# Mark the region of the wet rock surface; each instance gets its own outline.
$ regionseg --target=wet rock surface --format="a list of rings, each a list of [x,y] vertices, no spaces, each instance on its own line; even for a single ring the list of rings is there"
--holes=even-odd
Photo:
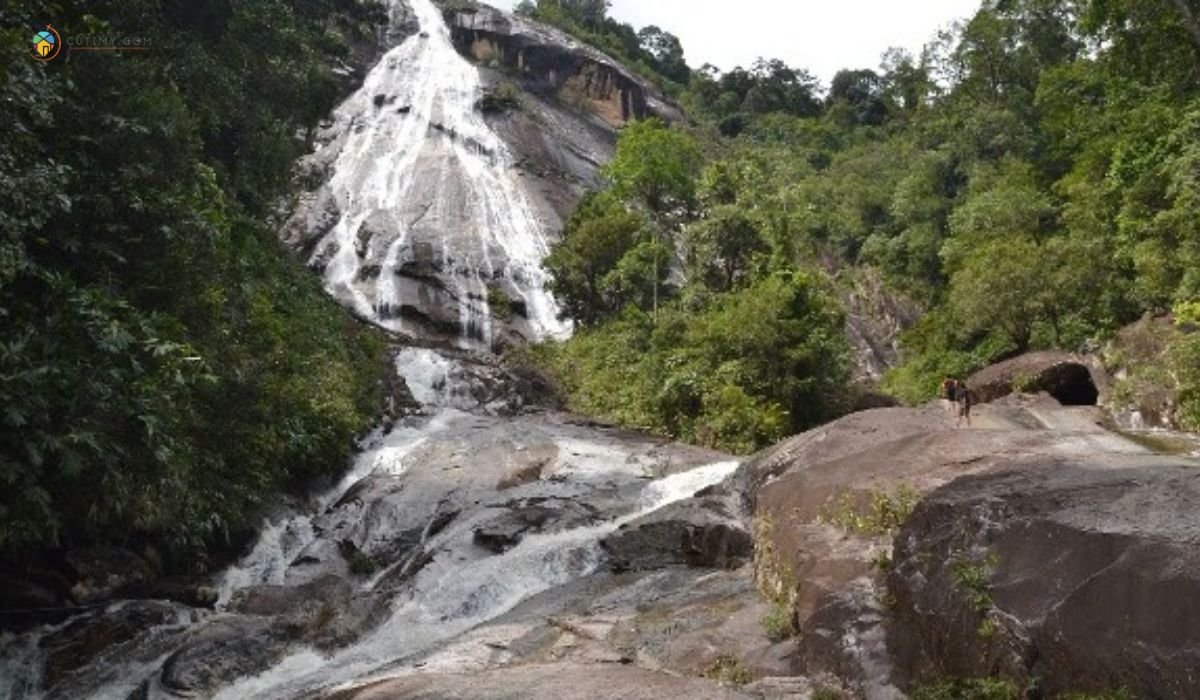
[[[44,681],[48,687],[58,686],[68,674],[95,661],[107,650],[135,639],[151,628],[168,624],[178,619],[179,610],[172,605],[151,601],[142,601],[122,605],[112,610],[102,610],[74,620],[42,639],[40,645],[46,654]]]
[[[749,560],[753,550],[753,543],[745,522],[733,512],[726,498],[709,497],[677,503],[623,525],[614,533],[605,538],[601,544],[609,556],[614,572],[651,570],[674,565],[720,568],[739,568]]]

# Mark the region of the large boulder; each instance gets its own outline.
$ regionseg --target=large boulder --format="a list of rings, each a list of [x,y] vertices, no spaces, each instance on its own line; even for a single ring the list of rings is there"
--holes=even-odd
[[[936,403],[918,408],[891,408],[858,413],[789,440],[749,461],[734,479],[755,514],[755,578],[760,590],[788,610],[799,641],[799,666],[807,675],[834,674],[854,692],[870,697],[895,697],[899,682],[890,677],[886,643],[891,595],[885,587],[894,535],[924,497],[961,480],[1007,471],[1024,459],[1037,456],[1045,469],[1083,459],[1110,465],[1132,465],[1153,457],[1141,447],[1102,428],[1097,408],[1069,408],[1046,396],[1022,396],[979,407],[973,429],[957,428],[954,415]],[[924,555],[933,560],[943,554],[928,552]]]
[[[987,403],[1014,393],[1048,393],[1064,405],[1075,406],[1097,405],[1108,384],[1103,368],[1096,358],[1055,351],[1044,351],[1026,354],[986,368],[968,378],[967,382],[976,403]]]
[[[157,697],[152,689],[160,688],[170,697],[212,697],[217,689],[235,679],[264,672],[280,661],[291,647],[288,630],[266,618],[230,617],[216,620],[204,627],[189,639],[185,645],[169,657],[154,677],[146,681],[135,697]]]
[[[63,626],[56,628],[39,641],[39,648],[46,654],[43,672],[43,686],[48,689],[56,689],[68,674],[96,661],[115,647],[142,639],[153,632],[153,628],[170,625],[187,625],[192,619],[187,610],[168,603],[149,601],[133,601],[98,610],[76,618]]]
[[[753,543],[749,532],[742,520],[733,512],[726,499],[717,496],[682,501],[660,509],[621,526],[618,530],[602,540],[601,545],[609,556],[614,571],[636,571],[656,569],[674,565],[721,568],[738,568],[749,560],[753,551]]]
[[[1070,459],[1028,458],[999,473],[964,478],[927,496],[896,538],[893,567],[888,580],[893,617],[888,640],[900,670],[911,682],[947,677],[1003,676],[1022,686],[1035,686],[1043,697],[1125,688],[1138,698],[1200,698],[1200,590],[1200,474],[1195,463],[1166,461],[1153,455]]]
[[[585,526],[595,521],[596,512],[583,503],[568,499],[536,497],[505,504],[502,512],[474,527],[473,539],[476,544],[496,554],[506,552],[519,544],[527,534],[546,531],[557,531]]]
[[[287,640],[302,642],[323,650],[333,650],[351,642],[387,617],[386,603],[371,595],[357,592],[355,586],[347,580],[331,575],[324,576],[302,586],[257,586],[239,591],[229,603],[229,611],[248,616],[273,620],[277,629],[285,631]]]

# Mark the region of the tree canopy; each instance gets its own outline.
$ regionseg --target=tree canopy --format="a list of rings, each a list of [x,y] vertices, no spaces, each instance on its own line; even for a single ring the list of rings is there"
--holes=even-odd
[[[343,37],[372,34],[383,13],[379,5],[316,0],[300,3],[257,0],[233,3],[108,3],[100,20],[93,2],[59,2],[54,15],[59,26],[162,37],[162,49],[126,55],[74,54],[47,64],[17,59],[5,61],[0,85],[7,126],[0,134],[0,485],[0,558],[46,548],[108,543],[155,546],[175,569],[203,568],[211,548],[229,548],[285,490],[344,467],[355,436],[367,428],[379,404],[383,340],[338,309],[311,274],[280,244],[267,220],[290,186],[293,161],[307,146],[303,137],[326,115],[343,89],[332,69],[350,54]],[[24,28],[0,32],[0,49],[18,57],[28,39]],[[7,26],[32,26],[34,18],[11,6],[4,12]]]
[[[599,351],[607,339],[653,353],[654,343],[688,336],[680,329],[726,323],[724,342],[757,334],[780,308],[732,306],[732,301],[782,275],[803,275],[829,291],[825,301],[850,300],[863,273],[883,275],[887,293],[914,300],[926,313],[903,337],[904,363],[883,380],[883,388],[908,401],[931,397],[945,373],[962,374],[1028,349],[1076,348],[1148,313],[1162,313],[1200,302],[1200,4],[1193,0],[986,0],[974,16],[931,39],[919,56],[890,48],[875,69],[840,70],[825,91],[805,70],[768,59],[723,72],[709,65],[694,70],[679,100],[688,108],[689,125],[629,128],[621,140],[607,197],[610,218],[635,213],[644,221],[632,241],[654,222],[645,212],[671,212],[655,229],[672,260],[672,272],[657,283],[669,307],[657,324],[631,312],[647,310],[635,295],[581,306],[588,330],[559,352],[611,381],[620,362],[621,400],[640,407],[634,416],[602,401],[587,371],[564,370],[580,404],[641,425],[730,447],[763,443],[717,430],[696,433],[696,424],[665,419],[685,407],[694,416],[720,403],[677,376],[675,360],[655,364]],[[740,364],[750,402],[729,401],[726,419],[796,430],[809,424],[789,401],[760,403],[755,374],[777,378],[765,366]],[[641,158],[652,139],[683,139],[686,132],[704,145],[702,168],[660,168],[653,158]],[[636,389],[676,409],[628,394]],[[574,248],[574,228],[568,227],[565,248]],[[1190,346],[1177,356],[1195,358]]]

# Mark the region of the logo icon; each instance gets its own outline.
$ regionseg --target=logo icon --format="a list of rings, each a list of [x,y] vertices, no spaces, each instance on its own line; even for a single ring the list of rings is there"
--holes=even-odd
[[[47,62],[57,57],[62,47],[61,37],[54,28],[47,24],[44,29],[37,31],[33,36],[31,43],[31,54],[37,60]]]

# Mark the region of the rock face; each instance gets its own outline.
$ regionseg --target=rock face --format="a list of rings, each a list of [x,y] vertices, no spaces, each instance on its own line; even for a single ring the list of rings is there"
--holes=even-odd
[[[1195,622],[1190,564],[1200,553],[1200,519],[1193,514],[1200,464],[1167,460],[1102,427],[1107,418],[1099,408],[1064,406],[1046,394],[1010,397],[978,408],[971,429],[955,429],[953,415],[936,403],[919,409],[889,408],[855,414],[792,439],[752,459],[734,479],[755,514],[755,576],[759,589],[790,611],[796,635],[798,669],[806,675],[833,674],[857,697],[899,698],[904,690],[951,677],[1006,677],[1021,688],[1039,678],[1052,698],[1063,692],[1098,691],[1126,684],[1134,691],[1151,687],[1160,669],[1180,658],[1180,668],[1194,668],[1195,641],[1181,627]],[[1184,673],[1167,674],[1169,692],[1146,697],[1191,697],[1197,692]]]
[[[990,402],[1016,392],[1033,393],[1046,392],[1065,405],[1084,406],[1100,403],[1101,393],[1108,388],[1107,377],[1098,359],[1060,352],[1048,351],[1027,354],[981,370],[967,380],[977,403]]]
[[[903,671],[911,677],[977,677],[999,673],[1023,686],[1033,684],[1048,698],[1071,692],[1103,692],[1123,687],[1135,697],[1187,698],[1200,696],[1200,601],[1200,480],[1195,463],[1173,463],[1159,458],[1023,460],[1006,472],[960,480],[929,495],[897,536],[894,567],[887,581],[895,602],[890,642]]]
[[[614,572],[651,570],[673,565],[722,568],[739,568],[748,561],[753,551],[751,536],[743,521],[732,512],[727,498],[707,497],[681,502],[660,510],[621,526],[617,531],[603,540],[601,545],[609,555]]]
[[[652,114],[679,117],[654,91],[601,53],[583,47],[562,34],[484,7],[442,11],[429,0],[410,0],[393,4],[393,39],[407,38],[390,50],[316,136],[316,149],[302,164],[299,182],[303,191],[281,236],[323,274],[330,292],[360,316],[408,337],[491,350],[570,332],[547,289],[548,279],[541,265],[564,220],[587,188],[596,186],[599,168],[612,157],[616,129],[630,119]]]
[[[700,697],[716,700],[746,699],[752,696],[700,679],[688,679],[636,667],[613,665],[556,663],[503,668],[472,674],[426,674],[383,683],[361,691],[349,691],[333,697],[343,700],[388,700],[440,698],[474,698],[478,700],[507,700],[513,698],[553,697],[565,700],[592,700],[596,698],[618,698],[634,700],[691,700]]]
[[[454,42],[460,51],[482,65],[491,68],[503,68],[518,74],[527,90],[555,99],[559,104],[580,110],[597,118],[612,128],[620,127],[631,120],[654,116],[670,121],[680,121],[682,116],[678,109],[666,102],[655,88],[626,70],[610,57],[575,40],[559,30],[499,11],[484,4],[448,12]]]
[[[1171,430],[1180,428],[1179,387],[1175,377],[1163,369],[1172,366],[1171,348],[1183,339],[1185,331],[1167,317],[1148,316],[1120,330],[1101,352],[1105,366],[1112,378],[1112,386],[1106,397],[1106,403],[1118,425],[1127,430]]]
[[[853,278],[840,293],[842,303],[846,310],[846,333],[854,354],[855,379],[861,382],[878,382],[886,371],[898,364],[900,357],[900,334],[918,319],[922,311],[918,305],[888,287],[877,273],[869,271],[853,274]]]

